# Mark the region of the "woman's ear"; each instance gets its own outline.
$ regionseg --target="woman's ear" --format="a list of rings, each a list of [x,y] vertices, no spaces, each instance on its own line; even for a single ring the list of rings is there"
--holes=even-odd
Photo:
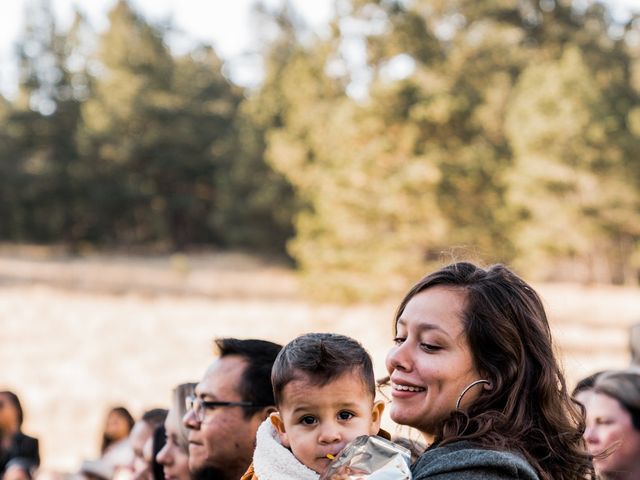
[[[279,412],[274,412],[269,417],[273,425],[280,440],[280,443],[287,448],[291,448],[288,439],[288,435],[286,434],[285,427],[284,423],[281,417]]]
[[[374,402],[372,410],[372,422],[370,432],[371,435],[376,435],[380,429],[383,410],[384,412],[385,405],[383,401],[379,400],[379,401]]]

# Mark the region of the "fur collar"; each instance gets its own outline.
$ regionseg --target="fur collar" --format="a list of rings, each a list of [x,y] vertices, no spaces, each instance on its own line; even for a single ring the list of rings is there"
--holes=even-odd
[[[256,441],[256,447],[253,459],[254,471],[259,480],[319,480],[319,474],[304,465],[294,456],[292,452],[281,444],[270,418],[267,418],[260,426],[257,432]]]

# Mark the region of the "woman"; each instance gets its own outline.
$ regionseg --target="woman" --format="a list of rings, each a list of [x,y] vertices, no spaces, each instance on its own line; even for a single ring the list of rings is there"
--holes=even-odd
[[[33,467],[37,467],[40,461],[38,440],[23,433],[21,429],[22,427],[24,414],[21,404],[17,395],[10,391],[0,391],[0,477],[11,459],[17,458],[21,458],[30,462]]]
[[[584,435],[590,452],[594,455],[594,466],[599,478],[606,480],[612,479],[629,480],[640,478],[640,371],[627,370],[625,371],[612,371],[600,375],[596,380],[586,407],[587,427]]]
[[[122,474],[127,475],[132,468],[134,460],[134,453],[128,438],[135,422],[128,410],[124,407],[114,407],[108,413],[102,438],[100,462],[113,470],[113,475],[116,477]]]
[[[167,480],[189,480],[190,476],[188,462],[188,446],[187,431],[182,421],[186,411],[186,406],[185,399],[193,393],[196,383],[187,383],[180,385],[174,389],[173,396],[173,402],[165,422],[166,442],[162,449],[159,451],[156,457],[157,462],[162,465],[164,472],[164,478]]]
[[[577,407],[569,397],[564,380],[553,351],[549,325],[540,299],[530,286],[504,266],[495,265],[485,270],[468,263],[457,263],[430,274],[415,285],[400,303],[395,320],[396,341],[386,360],[392,388],[391,418],[398,423],[418,428],[431,445],[411,469],[416,480],[434,477],[440,479],[523,479],[564,480],[589,478],[592,473],[590,457],[582,447],[583,420]]]

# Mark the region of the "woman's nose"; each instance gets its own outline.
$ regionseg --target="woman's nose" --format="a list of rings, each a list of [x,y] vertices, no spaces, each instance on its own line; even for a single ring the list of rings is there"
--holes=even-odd
[[[170,465],[170,458],[169,445],[165,444],[161,450],[157,453],[156,457],[156,461],[160,464],[164,466],[165,465]]]
[[[584,440],[588,444],[593,444],[598,443],[599,440],[598,437],[596,429],[592,426],[587,426],[583,435]]]
[[[409,371],[411,368],[411,359],[405,342],[404,342],[393,347],[388,354],[386,360],[386,365],[387,369],[390,374],[395,370],[405,371]]]

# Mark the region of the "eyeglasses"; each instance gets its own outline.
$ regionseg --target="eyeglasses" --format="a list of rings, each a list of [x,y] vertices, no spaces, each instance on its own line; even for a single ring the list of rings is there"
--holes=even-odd
[[[185,404],[187,412],[192,410],[196,419],[201,423],[205,421],[205,414],[206,410],[212,410],[221,407],[258,407],[263,406],[246,401],[229,402],[227,401],[206,401],[192,395],[185,397]]]

